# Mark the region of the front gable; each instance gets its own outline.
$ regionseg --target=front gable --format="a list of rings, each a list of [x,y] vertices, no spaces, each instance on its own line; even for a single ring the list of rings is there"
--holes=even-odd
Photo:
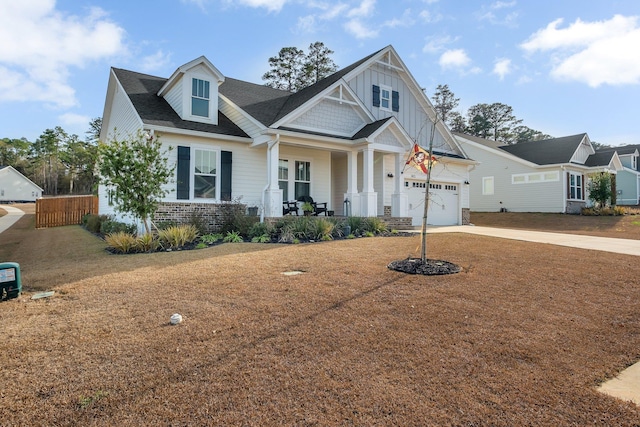
[[[570,160],[571,163],[585,164],[588,158],[595,153],[595,151],[590,141],[589,137],[585,133],[584,137],[575,151],[573,155]]]
[[[372,117],[347,85],[338,84],[329,88],[304,105],[285,117],[273,126],[283,127],[333,135],[340,137],[350,138],[368,123],[372,121]]]
[[[218,87],[223,83],[225,79],[221,72],[203,56],[202,56],[178,68],[158,92],[158,96],[163,97],[182,119],[192,121],[218,125]]]

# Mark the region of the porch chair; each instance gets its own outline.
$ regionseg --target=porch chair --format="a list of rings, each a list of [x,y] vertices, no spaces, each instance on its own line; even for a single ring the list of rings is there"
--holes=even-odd
[[[325,202],[319,203],[314,201],[312,197],[308,196],[300,196],[297,200],[303,203],[307,202],[311,204],[313,207],[313,211],[312,215],[317,216],[322,213],[326,216],[327,216],[327,202]]]
[[[298,209],[297,202],[295,201],[284,201],[283,204],[283,216],[286,215],[290,215],[294,214],[298,217]]]

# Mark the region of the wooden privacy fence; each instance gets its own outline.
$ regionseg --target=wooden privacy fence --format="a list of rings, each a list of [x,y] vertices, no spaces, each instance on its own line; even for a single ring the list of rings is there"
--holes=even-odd
[[[68,196],[66,197],[40,198],[36,200],[36,228],[41,228],[81,224],[82,218],[85,214],[98,214],[98,196]]]

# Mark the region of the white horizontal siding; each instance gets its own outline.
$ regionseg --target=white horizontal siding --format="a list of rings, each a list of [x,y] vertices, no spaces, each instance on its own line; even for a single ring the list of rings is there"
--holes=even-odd
[[[173,86],[166,95],[165,99],[181,118],[184,118],[183,111],[184,98],[183,83],[183,79],[179,79]]]
[[[113,103],[109,122],[104,124],[107,130],[107,142],[115,137],[122,138],[126,138],[129,136],[136,135],[137,131],[142,128],[142,122],[130,101],[128,97],[118,85],[113,98]]]
[[[219,98],[219,108],[221,113],[223,114],[239,127],[246,133],[253,138],[259,136],[262,129],[254,122],[248,118],[237,109],[233,107],[222,98]]]

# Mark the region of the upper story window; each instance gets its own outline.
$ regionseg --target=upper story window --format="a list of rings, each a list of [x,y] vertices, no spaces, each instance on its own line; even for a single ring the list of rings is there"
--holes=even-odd
[[[192,95],[191,112],[193,116],[209,117],[210,82],[209,81],[193,78],[192,81]]]
[[[381,85],[380,88],[380,108],[386,110],[391,110],[391,96],[392,90],[390,87]]]
[[[372,103],[373,107],[377,107],[384,111],[388,111],[399,112],[400,108],[400,96],[398,91],[394,91],[391,87],[383,85],[372,85]]]

